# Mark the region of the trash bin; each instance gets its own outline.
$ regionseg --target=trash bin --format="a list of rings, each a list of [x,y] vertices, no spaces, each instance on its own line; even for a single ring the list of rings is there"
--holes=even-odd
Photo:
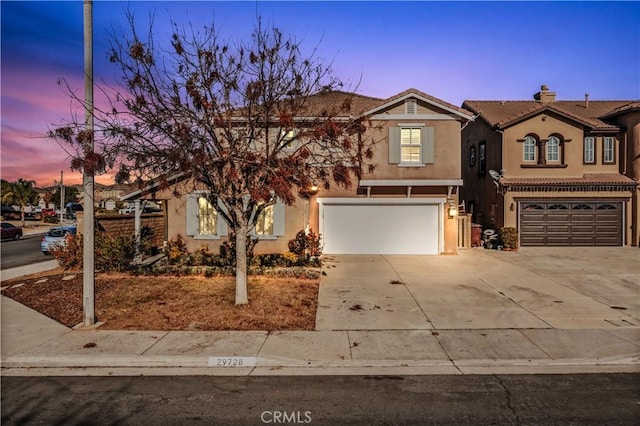
[[[471,234],[471,246],[474,247],[480,247],[481,245],[482,231],[482,225],[473,223],[472,225]]]

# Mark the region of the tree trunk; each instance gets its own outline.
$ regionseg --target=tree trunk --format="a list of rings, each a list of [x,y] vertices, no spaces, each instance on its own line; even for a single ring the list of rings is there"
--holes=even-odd
[[[21,226],[24,227],[25,227],[25,207],[23,204],[21,207]]]
[[[239,226],[236,232],[236,283],[235,304],[238,305],[248,304],[247,279],[247,249],[246,251],[247,243],[247,225],[244,224]]]

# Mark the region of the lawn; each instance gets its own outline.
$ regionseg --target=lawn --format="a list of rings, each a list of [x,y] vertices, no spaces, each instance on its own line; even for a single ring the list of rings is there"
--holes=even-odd
[[[241,306],[234,305],[235,277],[169,276],[134,276],[122,274],[97,274],[95,280],[96,306],[96,319],[105,323],[99,328],[114,330],[314,330],[319,283],[319,279],[281,278],[250,276],[248,287],[250,304]],[[67,326],[72,327],[82,322],[82,273],[68,273],[58,270],[2,282],[3,294]]]

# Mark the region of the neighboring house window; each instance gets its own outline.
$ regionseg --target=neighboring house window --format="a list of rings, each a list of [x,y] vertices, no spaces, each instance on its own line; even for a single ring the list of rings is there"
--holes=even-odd
[[[560,140],[556,136],[552,136],[547,140],[546,147],[546,162],[556,163],[560,161]]]
[[[401,163],[421,163],[421,128],[401,128]]]
[[[536,162],[537,143],[536,139],[532,136],[527,136],[524,141],[523,150],[523,160],[526,162]]]
[[[595,138],[593,137],[585,137],[584,140],[584,163],[595,163]]]
[[[476,163],[476,148],[475,146],[471,146],[469,150],[469,165],[470,167],[474,167]]]
[[[256,234],[259,236],[274,235],[274,206],[268,206],[264,208],[258,217],[256,224]]]
[[[482,177],[486,175],[486,141],[482,141],[479,145],[479,173]]]
[[[613,137],[604,137],[603,144],[603,163],[615,163],[615,146]]]

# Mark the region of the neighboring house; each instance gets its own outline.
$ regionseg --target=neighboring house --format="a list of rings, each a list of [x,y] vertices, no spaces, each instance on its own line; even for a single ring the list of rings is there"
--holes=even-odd
[[[100,185],[95,187],[94,196],[95,203],[97,207],[100,207],[111,211],[116,209],[116,203],[120,201],[121,196],[132,191],[133,187],[132,185],[113,184],[115,185]]]
[[[328,101],[340,104],[344,99],[351,98],[352,113],[368,118],[373,123],[365,136],[377,142],[373,162],[375,169],[349,189],[313,190],[310,200],[299,199],[290,207],[279,202],[264,211],[259,220],[253,236],[261,242],[255,248],[255,254],[288,251],[288,243],[299,230],[310,229],[321,234],[326,254],[427,254],[456,253],[458,244],[457,231],[458,188],[462,185],[460,160],[461,128],[472,119],[472,113],[414,89],[410,89],[388,99],[380,99],[340,92],[319,93],[314,100],[318,105]],[[228,225],[215,213],[218,206],[211,206],[206,198],[200,196],[205,190],[182,195],[174,189],[181,179],[178,175],[169,179],[174,183],[170,186],[155,184],[123,196],[123,202],[143,198],[164,203],[167,240],[181,235],[186,237],[188,249],[193,251],[204,245],[216,252],[229,235]]]
[[[462,130],[462,176],[465,184],[462,190],[462,199],[475,221],[486,227],[499,228],[503,226],[516,227],[519,232],[520,244],[524,246],[614,246],[638,244],[638,198],[637,189],[640,172],[637,158],[640,153],[640,115],[637,101],[596,101],[587,99],[576,101],[556,101],[555,94],[543,85],[532,101],[465,101],[462,107],[476,114],[476,119]]]

